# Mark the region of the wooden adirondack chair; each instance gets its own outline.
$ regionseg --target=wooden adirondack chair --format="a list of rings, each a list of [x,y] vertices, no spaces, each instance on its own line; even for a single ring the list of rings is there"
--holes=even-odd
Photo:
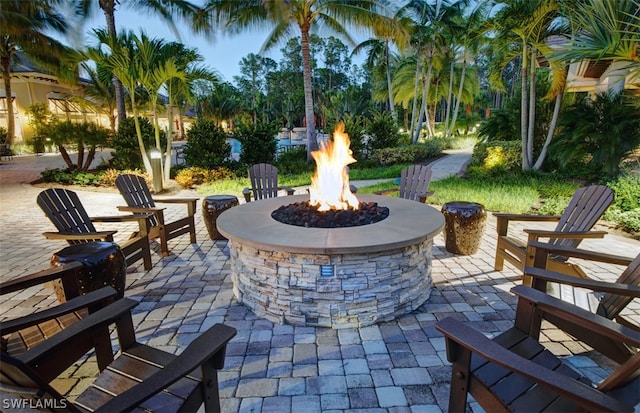
[[[287,195],[293,195],[295,191],[293,188],[282,186],[278,186],[278,169],[274,165],[263,163],[252,165],[248,170],[249,177],[251,185],[251,188],[244,188],[243,193],[246,202],[251,202],[252,196],[254,200],[258,200],[263,199],[277,197],[279,191],[285,191]]]
[[[151,269],[152,265],[148,237],[147,235],[151,216],[147,214],[121,215],[115,216],[89,217],[75,192],[60,188],[51,188],[43,191],[37,196],[37,203],[59,232],[46,232],[42,234],[47,238],[52,239],[66,240],[70,245],[94,241],[113,241],[113,235],[118,232],[114,230],[106,231],[97,231],[92,222],[122,222],[137,221],[139,225],[139,231],[133,236],[119,245],[125,256],[128,267],[142,258],[145,270]]]
[[[153,198],[143,177],[131,174],[124,174],[118,176],[115,181],[116,185],[128,206],[119,206],[118,210],[136,213],[149,213],[153,215],[150,219],[151,225],[149,232],[149,239],[160,238],[161,252],[163,256],[169,256],[168,240],[189,233],[191,244],[196,243],[196,236],[194,215],[198,198]],[[156,203],[177,204],[184,204],[187,208],[187,216],[171,222],[165,222],[164,209],[156,207]]]
[[[73,411],[121,412],[137,409],[148,411],[196,411],[203,402],[206,412],[220,412],[217,371],[224,366],[226,343],[236,335],[236,329],[217,323],[196,339],[178,356],[136,342],[131,311],[138,303],[125,297],[91,314],[17,358],[1,352],[0,378],[4,390],[23,397],[38,397],[42,405],[55,403],[62,410]],[[49,372],[62,362],[80,358],[77,343],[90,343],[98,355],[98,366],[101,372],[91,385],[72,402],[66,399],[48,384],[51,380]],[[120,350],[115,360],[109,333],[111,324],[116,326]]]
[[[590,231],[614,199],[613,191],[605,186],[597,185],[580,188],[576,191],[564,213],[560,216],[519,215],[515,214],[494,213],[497,219],[497,230],[498,236],[494,267],[495,271],[502,271],[505,259],[522,271],[525,266],[531,266],[533,261],[533,251],[526,246],[532,241],[537,241],[541,238],[548,238],[551,244],[576,248],[584,238],[602,238],[607,233],[603,231]],[[526,242],[508,235],[508,226],[510,221],[530,221],[534,222],[553,221],[558,221],[556,228],[552,231],[529,229],[523,231],[529,236]],[[547,268],[551,270],[581,277],[587,277],[579,266],[568,263],[565,259],[553,257],[547,264]]]
[[[4,304],[8,305],[15,295],[21,291],[34,286],[57,280],[61,280],[67,301],[63,304],[15,319],[0,322],[1,340],[1,351],[13,357],[17,357],[51,337],[110,302],[116,298],[116,290],[111,287],[103,288],[80,296],[76,279],[84,274],[84,266],[79,262],[73,262],[12,279],[0,284],[0,293],[3,297]],[[46,373],[50,377],[55,377],[64,371],[71,364],[62,363]],[[78,343],[78,349],[84,354],[92,348],[84,343]]]
[[[375,192],[379,195],[387,195],[387,194],[399,191],[399,197],[402,198],[417,201],[425,204],[427,197],[432,195],[433,191],[428,190],[432,175],[432,171],[430,167],[423,165],[412,165],[402,169],[399,188]]]
[[[624,359],[615,351],[611,351],[610,344],[636,346],[640,345],[640,333],[526,286],[520,285],[510,290],[519,296],[514,327],[492,339],[452,318],[447,318],[436,323],[436,329],[445,335],[448,360],[452,363],[451,387],[449,402],[449,412],[465,412],[468,393],[488,412],[523,411],[531,412],[544,411],[556,412],[567,411],[620,412],[634,412],[634,407],[640,400],[640,352]],[[538,341],[541,319],[560,327],[557,322],[563,320],[562,325],[572,325],[572,331],[581,331],[586,338],[585,343],[621,364],[613,373],[595,387],[591,386],[591,380],[564,362],[548,350]]]
[[[623,257],[616,255],[552,245],[547,243],[532,242],[530,246],[535,249],[534,260],[533,264],[535,268],[525,267],[525,277],[531,278],[533,287],[553,296],[634,329],[640,331],[640,326],[625,317],[620,313],[636,298],[640,298],[640,253],[634,258]],[[592,279],[576,278],[544,269],[550,255],[566,257],[572,257],[587,260],[628,266],[614,282],[605,282]]]

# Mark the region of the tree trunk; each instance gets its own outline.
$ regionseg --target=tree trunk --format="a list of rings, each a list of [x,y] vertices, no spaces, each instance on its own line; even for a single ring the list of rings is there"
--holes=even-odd
[[[167,113],[168,121],[167,144],[165,154],[164,177],[165,182],[168,182],[170,178],[170,171],[172,160],[171,158],[173,134],[173,107],[170,101],[169,103]],[[171,93],[168,94],[171,95]]]
[[[543,147],[537,160],[533,168],[535,170],[540,170],[541,167],[546,157],[548,151],[548,147],[553,137],[559,116],[560,109],[562,101],[564,90],[556,96],[554,110],[548,133],[544,143]]]
[[[389,42],[387,39],[385,42],[386,66],[386,73],[388,93],[388,101],[389,109],[391,112],[393,120],[397,122],[397,114],[395,110],[394,103],[392,85],[390,62]]]
[[[8,57],[1,57],[0,62],[2,72],[2,76],[4,84],[6,98],[7,114],[7,138],[6,142],[9,146],[13,143],[15,135],[15,116],[13,108],[12,92],[10,80],[10,67],[11,59],[11,55]]]
[[[417,111],[418,95],[420,76],[420,60],[418,57],[416,60],[416,75],[414,87],[414,96],[413,100],[411,118],[410,133],[411,141],[413,142],[417,141],[414,138],[414,132],[415,126],[417,122]]]
[[[451,134],[452,134],[457,120],[457,116],[459,111],[459,107],[463,91],[466,69],[467,64],[465,59],[463,59],[463,63],[460,82],[458,92],[456,103],[453,112],[453,117],[451,123]]]
[[[84,158],[84,146],[83,142],[79,142],[78,144],[77,151],[77,167],[79,170],[83,170]]]
[[[430,58],[427,73],[424,84],[423,94],[421,106],[420,115],[418,119],[418,123],[416,126],[416,131],[415,136],[413,140],[413,144],[417,142],[419,138],[422,125],[422,114],[425,113],[426,115],[426,108],[430,83],[433,63],[433,55],[431,51]]]
[[[527,94],[527,90],[528,84],[527,80],[528,72],[528,55],[526,43],[523,41],[522,63],[521,74],[521,141],[522,149],[521,147],[522,159],[522,169],[526,170],[530,169],[530,165],[528,161],[527,150],[527,133],[528,127],[527,128],[528,113],[527,106],[528,101]]]
[[[115,23],[115,0],[100,0],[100,5],[105,16],[108,33],[115,38],[117,34]],[[115,95],[118,118],[118,122],[120,122],[126,118],[126,112],[124,96],[124,89],[120,80],[114,75],[113,78],[115,91]]]
[[[306,126],[307,148],[307,161],[310,162],[313,160],[310,152],[318,150],[318,146],[315,127],[314,114],[314,110],[312,88],[311,63],[310,52],[309,31],[310,27],[307,25],[305,26],[301,26],[301,40],[303,67],[303,81],[304,89],[305,111]]]
[[[535,134],[536,101],[536,92],[535,87],[536,83],[535,64],[536,61],[535,56],[536,51],[532,49],[529,70],[529,117],[528,122],[527,145],[527,155],[529,168],[533,168],[534,159],[533,146]]]
[[[92,145],[89,150],[87,156],[87,157],[82,168],[83,171],[88,171],[90,167],[91,164],[95,158],[96,146]]]
[[[76,169],[76,167],[70,157],[66,149],[62,144],[58,144],[58,149],[62,158],[66,164],[70,171],[72,171]]]
[[[450,130],[453,131],[453,124],[450,129],[449,122],[451,114],[451,110],[453,91],[454,66],[455,60],[455,51],[450,64],[450,72],[449,85],[446,106],[446,114],[444,122],[444,137],[446,138],[450,136]]]

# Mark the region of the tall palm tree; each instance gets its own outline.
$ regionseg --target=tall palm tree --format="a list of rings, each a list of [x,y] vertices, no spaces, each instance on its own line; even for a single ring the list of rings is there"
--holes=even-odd
[[[61,0],[1,0],[0,5],[0,70],[4,84],[7,107],[7,143],[12,144],[15,134],[15,116],[13,108],[10,71],[12,63],[20,52],[24,54],[46,68],[55,71],[61,68],[60,62],[66,52],[66,48],[60,43],[46,34],[49,29],[63,34],[66,30],[65,18],[56,12],[56,6]]]
[[[178,35],[178,32],[174,22],[174,17],[177,16],[191,21],[191,26],[194,32],[208,32],[210,28],[206,25],[206,21],[197,19],[199,8],[187,0],[73,0],[79,12],[86,16],[91,15],[96,7],[102,10],[106,21],[107,33],[115,38],[117,34],[115,20],[115,12],[117,6],[127,6],[140,11],[141,13],[153,14],[162,18],[169,26],[172,31]],[[116,76],[114,76],[115,92],[116,96],[118,117],[120,119],[126,119],[125,100],[121,80]]]
[[[367,26],[372,24],[381,5],[381,1],[371,0],[291,0],[287,1],[271,0],[249,0],[245,1],[229,0],[209,0],[203,9],[217,21],[221,22],[230,30],[241,30],[260,27],[270,28],[271,32],[262,47],[262,51],[268,50],[286,37],[290,37],[295,29],[299,30],[302,49],[304,94],[308,160],[312,161],[311,152],[318,149],[315,125],[311,67],[310,34],[312,28],[326,28],[345,38],[350,44],[354,44],[345,27],[346,23],[356,26]]]
[[[112,72],[102,64],[95,62],[95,67],[84,61],[81,66],[88,79],[88,81],[82,85],[80,90],[81,94],[80,98],[108,117],[110,125],[110,129],[114,134],[116,130],[116,118],[114,112],[116,108],[115,88],[112,81],[113,77]]]
[[[411,20],[400,13],[400,8],[392,17],[376,19],[373,26],[373,31],[374,37],[364,41],[355,47],[351,55],[356,54],[363,50],[368,50],[366,64],[372,68],[384,68],[386,77],[388,110],[391,111],[394,120],[397,120],[397,114],[394,108],[394,99],[393,95],[391,74],[392,64],[392,56],[391,45],[393,44],[400,52],[404,51],[410,39]]]
[[[554,0],[507,0],[502,3],[506,6],[493,17],[494,29],[497,35],[493,42],[502,58],[494,59],[493,76],[490,77],[494,85],[501,86],[500,74],[509,61],[519,58],[521,67],[521,120],[522,166],[523,170],[538,169],[542,166],[546,151],[554,132],[566,82],[566,68],[562,62],[552,58],[553,50],[547,41],[554,36],[568,35],[567,19],[562,19],[558,2]],[[538,58],[548,61],[550,65],[552,81],[548,97],[555,98],[555,107],[550,129],[545,141],[544,148],[536,160],[534,156],[534,130],[536,114],[535,109],[536,96],[535,89]]]

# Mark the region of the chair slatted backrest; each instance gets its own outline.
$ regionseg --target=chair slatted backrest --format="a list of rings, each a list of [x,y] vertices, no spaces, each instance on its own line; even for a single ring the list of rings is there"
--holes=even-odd
[[[623,309],[635,298],[631,296],[625,296],[609,293],[605,293],[601,298],[597,311],[597,313],[610,319],[613,319],[618,316]],[[627,267],[616,281],[616,283],[629,285],[640,286],[640,254],[638,254],[628,267]]]
[[[612,190],[605,186],[601,185],[594,185],[580,188],[576,191],[560,219],[556,227],[555,231],[562,232],[581,232],[591,230],[614,199],[614,194]],[[574,248],[579,245],[582,239],[555,238],[550,240],[551,244]]]
[[[253,194],[255,200],[277,197],[278,193],[278,169],[274,165],[263,163],[252,165],[248,170],[251,187]]]
[[[75,192],[61,188],[51,188],[43,191],[37,197],[37,203],[60,233],[84,234],[97,231]],[[68,240],[69,244],[78,244],[91,241],[89,240]]]
[[[156,206],[145,179],[141,176],[132,174],[122,174],[117,177],[115,181],[116,186],[123,197],[128,207],[149,208],[155,208]],[[149,218],[151,226],[157,226],[158,223],[154,215]]]
[[[399,197],[402,198],[416,201],[420,201],[420,197],[427,197],[428,189],[431,180],[432,170],[428,166],[422,165],[411,165],[401,170],[401,179],[399,193]]]

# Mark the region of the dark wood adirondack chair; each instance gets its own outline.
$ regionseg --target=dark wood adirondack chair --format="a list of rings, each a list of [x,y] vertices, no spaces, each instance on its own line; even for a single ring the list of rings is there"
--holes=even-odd
[[[15,278],[0,284],[0,292],[6,304],[11,300],[13,295],[23,290],[52,281],[61,280],[67,301],[63,304],[15,319],[0,322],[1,338],[1,351],[13,357],[17,357],[43,342],[84,317],[111,302],[116,298],[116,290],[111,287],[99,289],[80,296],[76,279],[84,274],[85,268],[80,262],[72,262]],[[62,363],[55,369],[45,372],[52,377],[57,376],[69,366]],[[78,343],[83,355],[93,347],[83,343]]]
[[[402,198],[425,203],[428,196],[432,196],[433,192],[428,190],[432,175],[432,171],[430,167],[423,165],[412,165],[402,169],[399,188],[375,192],[379,195],[386,195],[395,192],[399,192],[399,197]]]
[[[198,198],[153,198],[143,177],[131,174],[123,174],[116,178],[115,183],[121,194],[125,200],[127,206],[119,206],[118,210],[136,213],[151,213],[151,227],[149,231],[149,239],[159,238],[161,247],[161,252],[164,257],[169,255],[168,241],[184,234],[189,234],[191,244],[196,243],[196,236],[194,215]],[[156,207],[156,203],[175,204],[182,204],[186,205],[187,211],[187,216],[171,222],[165,222],[164,209]]]
[[[586,411],[599,412],[634,412],[634,407],[640,400],[640,352],[626,358],[611,349],[621,344],[637,347],[640,343],[640,334],[603,317],[596,315],[531,288],[519,285],[510,290],[519,296],[514,327],[492,339],[457,320],[450,317],[436,323],[436,329],[445,335],[448,360],[452,363],[451,387],[449,402],[449,412],[465,412],[468,393],[488,412],[526,411],[531,412],[545,411],[554,412]],[[594,387],[589,379],[549,351],[538,341],[541,319],[558,326],[557,321],[562,319],[561,325],[572,325],[571,331],[581,331],[586,338],[585,343],[606,356],[620,363],[619,367],[603,381]]]
[[[1,352],[0,377],[4,390],[22,397],[38,397],[42,406],[55,403],[63,411],[123,412],[134,410],[173,412],[195,411],[204,403],[206,412],[220,412],[217,371],[224,366],[226,343],[237,334],[235,329],[221,324],[216,324],[196,339],[178,356],[154,348],[137,342],[132,322],[131,311],[138,303],[125,297],[89,315],[17,358]],[[79,359],[78,343],[91,343],[98,355],[98,366],[101,372],[90,385],[72,402],[66,399],[48,384],[52,379],[50,371],[60,370],[55,366]],[[116,326],[120,349],[115,359],[109,333],[111,324]]]
[[[558,246],[546,243],[532,242],[531,247],[535,249],[534,268],[525,266],[525,277],[531,278],[533,287],[539,290],[597,314],[639,331],[640,326],[620,313],[636,298],[640,298],[640,252],[635,258],[631,258],[585,250]],[[544,269],[550,255],[576,258],[587,260],[627,266],[615,282],[605,282],[592,279],[585,279],[574,277]]]
[[[277,197],[280,190],[281,191],[285,191],[287,195],[293,195],[295,191],[293,188],[278,185],[278,169],[274,165],[263,163],[252,165],[248,170],[249,177],[251,185],[251,188],[244,188],[243,193],[246,202],[251,202],[252,198],[255,200]]]
[[[89,217],[75,192],[60,188],[51,188],[43,191],[37,196],[37,203],[59,232],[46,232],[42,234],[47,238],[52,239],[65,240],[71,245],[94,241],[113,241],[113,235],[118,232],[114,230],[104,231],[97,231],[92,222],[107,222],[116,223],[138,221],[139,229],[135,235],[119,245],[125,256],[127,265],[131,265],[142,258],[145,270],[151,269],[152,265],[148,237],[147,235],[151,216],[147,214],[123,215],[95,217]]]
[[[527,248],[528,243],[547,237],[552,244],[576,248],[584,238],[603,238],[606,231],[591,231],[593,227],[614,199],[613,191],[605,186],[598,185],[578,188],[562,216],[549,216],[494,213],[497,219],[497,246],[494,267],[495,271],[502,271],[505,259],[522,271],[525,266],[531,266],[533,261],[533,251]],[[554,231],[531,229],[526,229],[524,233],[528,234],[527,242],[508,235],[508,226],[510,221],[530,221],[534,222],[553,221],[559,221]],[[586,275],[579,266],[567,262],[565,258],[550,258],[547,268],[570,275],[586,277]]]

